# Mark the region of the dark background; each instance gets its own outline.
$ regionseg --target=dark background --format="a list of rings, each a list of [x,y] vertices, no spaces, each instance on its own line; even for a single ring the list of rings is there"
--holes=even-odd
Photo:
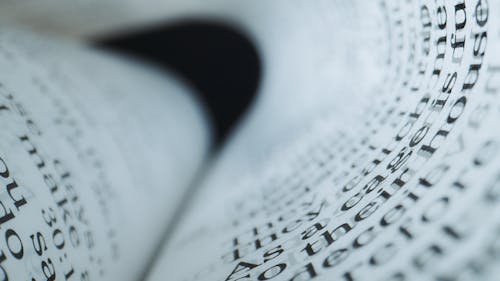
[[[96,45],[100,47],[146,59],[177,73],[190,83],[205,104],[214,122],[216,145],[220,145],[253,100],[260,79],[261,65],[257,51],[252,42],[240,31],[232,27],[213,22],[185,21],[172,24],[162,24],[132,33],[98,41]]]

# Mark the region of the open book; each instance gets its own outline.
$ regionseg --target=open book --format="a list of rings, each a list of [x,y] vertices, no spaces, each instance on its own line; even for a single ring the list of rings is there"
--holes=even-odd
[[[101,1],[5,0],[0,3],[0,123],[0,280],[148,280],[233,280],[499,280],[500,272],[500,81],[500,0],[392,0],[382,1],[272,0]],[[210,123],[200,103],[191,96],[191,90],[178,78],[141,62],[85,47],[82,38],[108,34],[161,19],[176,19],[184,16],[217,18],[240,26],[253,36],[264,60],[264,74],[258,100],[219,154],[210,157]]]

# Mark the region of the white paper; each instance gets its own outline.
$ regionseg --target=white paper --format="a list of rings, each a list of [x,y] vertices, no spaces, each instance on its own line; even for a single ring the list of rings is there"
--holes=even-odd
[[[500,58],[497,53],[500,47],[500,2],[478,1],[295,1],[251,2],[263,12],[271,7],[263,18],[260,34],[268,48],[266,54],[266,71],[261,100],[224,152],[159,260],[149,280],[403,280],[497,280],[499,275],[500,207],[498,194],[500,133],[497,128],[499,117]],[[294,116],[303,116],[303,124],[310,124],[301,132]],[[271,138],[272,129],[288,131]],[[322,103],[312,106],[312,110],[303,110],[304,104]],[[287,121],[274,122],[286,116]]]
[[[1,129],[0,152],[0,218],[0,280],[138,280],[146,269],[155,250],[161,242],[165,230],[189,185],[204,159],[208,148],[209,134],[203,113],[187,88],[174,77],[136,62],[116,58],[51,38],[43,39],[7,27],[0,29],[0,125]]]

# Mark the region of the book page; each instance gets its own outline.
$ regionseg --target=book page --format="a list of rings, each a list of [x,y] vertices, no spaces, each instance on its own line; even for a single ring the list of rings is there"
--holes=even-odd
[[[172,75],[158,71],[149,66],[51,38],[43,38],[3,25],[0,31],[0,121],[2,131],[0,150],[0,280],[131,280],[139,280],[149,264],[151,257],[163,238],[164,231],[207,153],[209,142],[209,129],[202,110],[188,88]]]
[[[500,55],[500,2],[477,0],[435,1],[298,1],[251,1],[259,8],[267,30],[262,30],[263,46],[278,45],[275,50],[266,52],[266,74],[260,101],[220,157],[175,233],[165,248],[148,280],[291,280],[497,280],[500,273],[500,220],[499,163],[500,134],[497,128],[500,115]],[[294,116],[303,116],[302,125],[294,124]],[[320,106],[308,99],[319,99]],[[281,121],[286,115],[291,122]]]

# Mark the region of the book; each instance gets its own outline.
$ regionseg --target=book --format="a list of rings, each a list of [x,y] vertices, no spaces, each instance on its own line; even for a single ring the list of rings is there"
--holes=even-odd
[[[187,280],[289,280],[497,280],[500,273],[500,134],[498,130],[500,74],[500,2],[491,0],[381,1],[231,1],[227,0],[145,1],[21,1],[6,0],[0,4],[0,121],[2,125],[0,156],[0,280]],[[210,154],[211,124],[202,104],[193,97],[191,88],[173,73],[164,73],[148,63],[87,47],[85,39],[115,34],[163,19],[174,20],[184,17],[211,18],[238,25],[252,36],[263,59],[264,71],[257,101],[219,153]]]

